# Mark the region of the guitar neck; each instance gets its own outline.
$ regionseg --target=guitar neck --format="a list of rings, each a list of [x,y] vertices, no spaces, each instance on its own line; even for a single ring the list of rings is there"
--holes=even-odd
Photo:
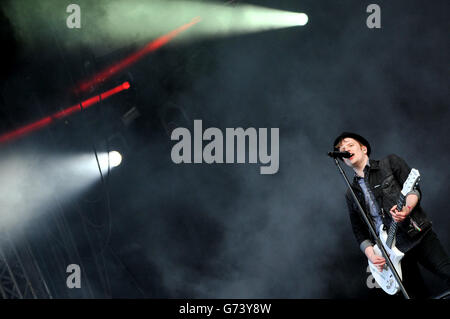
[[[390,226],[388,233],[388,237],[386,241],[386,245],[390,248],[392,248],[393,243],[398,227],[398,223],[394,221],[393,221]],[[405,196],[402,194],[401,193],[397,202],[397,207],[398,211],[401,211],[405,203]]]

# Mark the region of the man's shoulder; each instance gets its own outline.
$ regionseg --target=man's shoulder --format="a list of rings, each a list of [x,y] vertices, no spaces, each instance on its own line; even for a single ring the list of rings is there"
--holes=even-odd
[[[377,163],[377,165],[384,166],[390,166],[395,165],[395,164],[400,162],[404,162],[404,161],[401,157],[394,153],[392,153],[378,160],[375,160],[373,161]]]
[[[384,159],[395,160],[402,160],[402,158],[398,155],[394,153],[392,153],[390,154],[385,157],[384,158]]]
[[[377,160],[373,160],[377,162],[384,161],[401,160],[402,158],[398,155],[394,153],[393,153],[386,155],[387,156],[380,158],[382,159]]]

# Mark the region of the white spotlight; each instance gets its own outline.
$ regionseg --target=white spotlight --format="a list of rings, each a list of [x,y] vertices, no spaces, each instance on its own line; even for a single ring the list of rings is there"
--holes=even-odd
[[[309,19],[307,14],[302,13],[297,13],[298,25],[303,26],[307,24]]]
[[[122,160],[122,157],[120,153],[116,151],[112,151],[110,152],[109,153],[109,159],[110,167],[112,168],[116,167],[120,165]]]
[[[108,153],[102,153],[98,154],[98,158],[102,173],[103,172],[104,173],[108,171],[108,168],[111,169],[115,167],[119,166],[122,160],[122,157],[120,153],[116,151],[112,151]]]

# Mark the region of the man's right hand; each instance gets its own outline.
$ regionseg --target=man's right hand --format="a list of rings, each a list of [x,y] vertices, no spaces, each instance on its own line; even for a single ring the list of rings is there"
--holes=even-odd
[[[367,257],[375,266],[380,272],[382,271],[384,266],[386,262],[385,258],[381,256],[375,254],[374,250],[372,246],[370,246],[366,248],[365,253]]]

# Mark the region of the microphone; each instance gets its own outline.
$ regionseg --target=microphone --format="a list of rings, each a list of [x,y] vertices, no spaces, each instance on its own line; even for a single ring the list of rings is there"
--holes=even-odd
[[[339,159],[345,158],[349,158],[354,155],[346,151],[345,152],[333,151],[332,152],[328,152],[328,156],[332,157],[333,158],[341,158]]]

